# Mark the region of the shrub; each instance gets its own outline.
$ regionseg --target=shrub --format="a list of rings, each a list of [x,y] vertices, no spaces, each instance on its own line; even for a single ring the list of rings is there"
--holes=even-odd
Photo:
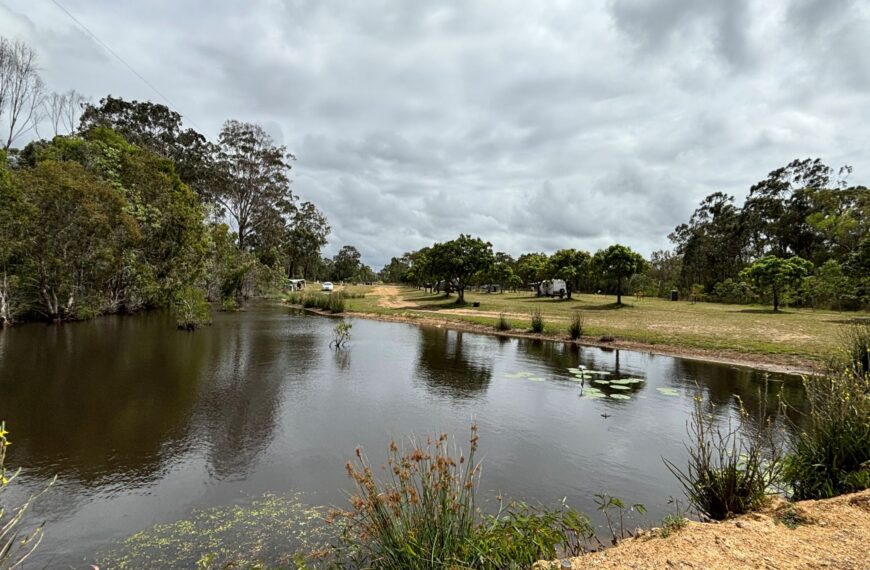
[[[790,453],[786,458],[783,478],[796,500],[826,498],[849,492],[870,488],[870,376],[857,373],[851,365],[838,371],[833,370],[824,376],[804,377],[804,386],[809,408],[804,426],[793,439]]]
[[[537,333],[543,333],[545,326],[541,309],[537,308],[532,311],[531,316],[531,328],[532,332]]]
[[[572,340],[576,340],[582,336],[584,325],[584,318],[582,313],[578,310],[574,310],[572,313],[571,321],[568,327],[569,336]]]
[[[350,339],[351,334],[352,324],[346,321],[342,321],[333,328],[333,340],[330,342],[330,346],[339,349],[343,347],[346,342]]]
[[[345,297],[340,293],[333,293],[328,296],[328,310],[334,313],[340,313],[344,312],[345,308]]]
[[[334,556],[351,567],[409,570],[430,570],[446,568],[495,569],[528,565],[539,559],[556,557],[558,547],[577,550],[580,540],[587,540],[592,534],[588,519],[569,509],[546,511],[515,502],[492,516],[482,516],[476,508],[476,494],[479,484],[481,468],[475,458],[478,442],[476,426],[472,426],[469,452],[466,456],[442,434],[422,445],[412,441],[412,450],[403,453],[395,442],[391,442],[385,480],[378,480],[364,454],[358,448],[355,462],[348,462],[347,470],[356,487],[356,492],[350,499],[352,510],[333,512],[330,520],[342,523],[343,534]]]
[[[20,567],[38,546],[43,537],[43,529],[41,525],[28,533],[22,533],[21,528],[21,520],[32,504],[48,487],[36,495],[32,495],[21,504],[7,511],[4,505],[3,494],[16,479],[21,469],[11,472],[5,467],[5,461],[7,449],[11,442],[8,441],[4,422],[0,422],[0,569],[10,569]],[[54,483],[53,479],[49,487]]]
[[[684,515],[677,513],[673,513],[665,516],[662,522],[660,533],[661,538],[665,538],[681,530],[687,526],[688,520]]]
[[[509,331],[512,327],[510,322],[506,317],[505,313],[501,313],[499,316],[495,326],[496,330],[501,331]]]
[[[766,416],[767,397],[766,392],[759,405],[763,420],[761,429],[754,429],[744,423],[748,415],[741,403],[741,419],[736,428],[730,420],[726,429],[715,424],[714,414],[704,412],[701,395],[695,396],[695,407],[687,427],[690,443],[686,444],[689,455],[688,465],[685,472],[665,458],[664,463],[680,482],[691,505],[701,514],[711,519],[719,520],[756,510],[764,504],[769,486],[777,480],[781,467],[781,459],[773,439],[772,419]]]
[[[211,320],[210,309],[203,291],[194,287],[185,287],[176,293],[173,300],[173,308],[176,318],[176,324],[179,329],[190,330],[194,330],[200,326],[210,324]]]

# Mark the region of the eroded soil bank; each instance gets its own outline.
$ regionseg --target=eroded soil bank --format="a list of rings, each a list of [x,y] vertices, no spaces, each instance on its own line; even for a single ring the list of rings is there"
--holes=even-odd
[[[821,501],[806,501],[795,503],[792,509],[782,500],[775,500],[766,510],[719,523],[689,522],[687,526],[663,539],[656,531],[625,541],[610,549],[571,559],[571,568],[576,570],[590,568],[615,569],[690,569],[721,570],[758,568],[783,570],[827,568],[865,570],[870,568],[870,490]],[[562,570],[561,561],[543,562],[535,564],[535,570]],[[791,528],[784,520],[798,521]]]

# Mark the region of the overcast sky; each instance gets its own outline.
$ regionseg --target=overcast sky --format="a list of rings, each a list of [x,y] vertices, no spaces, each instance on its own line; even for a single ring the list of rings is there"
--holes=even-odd
[[[750,184],[796,157],[820,157],[833,166],[854,165],[853,182],[869,183],[870,161],[870,1],[826,0],[717,0],[545,1],[265,0],[238,2],[206,0],[57,0],[160,91],[193,127],[214,139],[226,118],[260,123],[299,158],[294,166],[295,192],[324,210],[333,228],[328,253],[353,243],[376,270],[393,255],[465,233],[478,234],[510,254],[573,247],[592,250],[620,241],[645,254],[669,246],[666,236],[710,191],[723,190],[743,198]],[[50,0],[0,0],[0,35],[27,40],[39,53],[44,80],[54,90],[76,89],[95,99],[108,95],[165,102],[73,22]]]

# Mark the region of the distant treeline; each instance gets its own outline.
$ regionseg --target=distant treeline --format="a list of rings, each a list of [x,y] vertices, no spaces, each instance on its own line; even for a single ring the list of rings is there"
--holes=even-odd
[[[259,290],[280,286],[289,277],[373,280],[375,274],[361,263],[359,251],[346,245],[333,260],[320,256],[330,230],[325,217],[312,202],[303,202],[291,191],[290,170],[294,157],[258,125],[231,120],[225,123],[216,142],[183,125],[181,115],[162,105],[107,97],[92,105],[78,92],[47,93],[40,77],[35,52],[23,42],[0,39],[0,309],[0,327],[18,320],[45,319],[59,321],[173,305],[199,322],[208,318],[207,300],[217,302],[230,309]],[[50,134],[16,149],[15,141],[32,137],[33,132]]]
[[[518,289],[546,279],[565,279],[569,292],[630,292],[668,298],[674,290],[683,298],[732,303],[766,303],[778,308],[782,304],[843,309],[867,308],[870,303],[870,189],[845,182],[852,169],[844,166],[837,173],[818,159],[797,160],[770,173],[766,179],[752,186],[742,207],[735,205],[734,197],[718,192],[705,198],[686,224],[679,225],[669,237],[676,246],[670,251],[655,251],[647,261],[620,244],[592,254],[580,249],[563,249],[551,254],[525,253],[516,258],[504,252],[493,253],[491,244],[469,236],[395,257],[380,271],[381,280],[422,285],[445,280],[460,293],[470,285],[497,284],[505,289]]]

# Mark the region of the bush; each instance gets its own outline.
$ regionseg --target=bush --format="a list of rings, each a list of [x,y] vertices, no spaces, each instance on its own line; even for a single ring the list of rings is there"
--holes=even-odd
[[[510,322],[506,317],[505,313],[501,313],[499,316],[495,326],[496,330],[501,331],[509,331],[512,327]]]
[[[36,495],[32,495],[21,504],[7,511],[4,505],[3,494],[16,479],[21,470],[10,472],[5,466],[5,461],[7,449],[11,442],[8,441],[4,422],[0,422],[0,569],[9,569],[16,568],[22,565],[38,546],[43,537],[43,529],[41,525],[28,533],[22,533],[20,523],[25,513],[39,496],[46,491],[48,487]],[[54,483],[53,479],[49,487]]]
[[[729,420],[727,430],[715,424],[714,414],[704,412],[702,398],[698,394],[695,398],[695,407],[687,429],[691,441],[685,446],[690,454],[687,469],[683,471],[665,458],[665,465],[679,480],[691,505],[701,514],[711,519],[719,520],[757,510],[765,503],[768,488],[777,480],[781,467],[781,460],[772,436],[772,419],[765,416],[767,398],[763,396],[760,408],[764,421],[761,429],[754,429],[744,423],[749,414],[741,407],[741,420],[735,428]]]
[[[578,310],[574,310],[572,313],[571,321],[568,327],[568,331],[571,339],[576,340],[582,336],[584,325],[584,318],[582,313]]]
[[[173,300],[173,308],[176,318],[176,324],[179,329],[190,330],[194,330],[200,326],[210,324],[211,320],[210,308],[207,302],[203,291],[194,287],[185,287],[176,293]]]
[[[328,296],[328,310],[334,313],[340,313],[344,312],[345,308],[345,297],[340,293],[333,293]]]
[[[397,444],[391,442],[384,481],[376,479],[370,464],[358,448],[356,461],[347,463],[347,470],[356,487],[356,493],[350,499],[352,510],[333,512],[330,520],[341,523],[343,530],[341,541],[334,555],[351,567],[409,570],[430,570],[446,568],[497,569],[531,564],[536,560],[556,557],[558,547],[568,552],[579,552],[580,540],[587,540],[592,534],[588,519],[569,509],[546,511],[514,502],[494,516],[482,516],[476,508],[476,493],[479,483],[481,468],[475,458],[478,442],[476,427],[472,426],[469,452],[466,456],[449,442],[445,433],[421,446],[412,440],[412,451],[402,453]]]
[[[837,371],[833,371],[823,376],[804,377],[804,385],[809,407],[806,423],[793,440],[790,454],[786,457],[783,479],[790,487],[795,500],[826,498],[841,494],[870,488],[870,376],[858,373],[850,366]]]
[[[531,316],[531,328],[532,332],[537,333],[543,333],[545,326],[541,310],[537,308],[532,311]]]
[[[751,285],[744,281],[738,281],[728,278],[714,286],[712,294],[713,298],[718,301],[723,303],[738,304],[749,304],[757,301],[758,299]]]

